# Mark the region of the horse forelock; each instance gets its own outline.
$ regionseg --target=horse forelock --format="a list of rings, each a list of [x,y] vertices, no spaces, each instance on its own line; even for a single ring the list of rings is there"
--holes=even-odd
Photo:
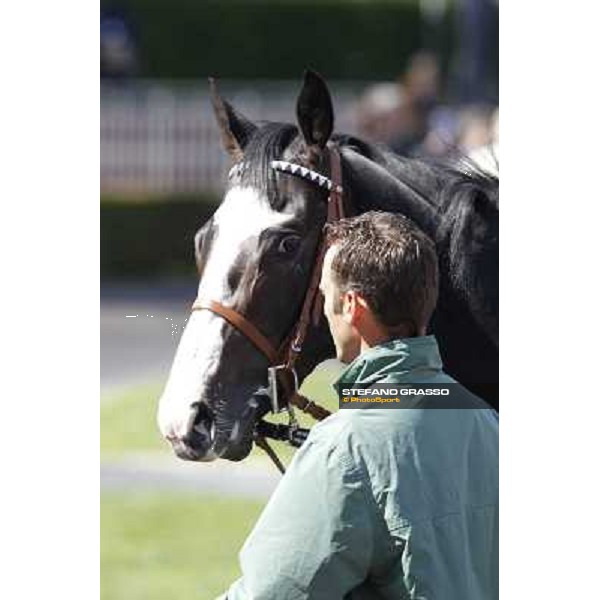
[[[255,132],[244,149],[244,167],[241,173],[240,184],[255,188],[270,205],[273,210],[282,210],[285,199],[278,192],[275,175],[271,165],[271,161],[281,159],[285,151],[299,133],[297,127],[290,124],[268,122],[262,124]]]

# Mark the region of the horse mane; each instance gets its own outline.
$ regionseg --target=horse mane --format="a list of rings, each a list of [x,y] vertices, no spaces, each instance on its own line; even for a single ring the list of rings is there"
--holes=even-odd
[[[448,175],[448,183],[441,188],[438,198],[438,204],[441,218],[436,233],[436,243],[445,249],[451,276],[459,288],[468,294],[471,283],[466,269],[471,249],[468,244],[484,245],[489,249],[497,248],[498,240],[499,182],[498,177],[484,170],[467,157],[462,156],[444,167]]]
[[[456,287],[468,296],[472,285],[468,266],[473,258],[472,253],[477,247],[477,252],[491,252],[487,259],[492,261],[498,241],[499,178],[482,168],[467,156],[455,149],[451,158],[408,158],[397,155],[384,146],[371,144],[351,136],[336,136],[340,145],[351,149],[382,167],[396,179],[404,183],[434,208],[438,218],[429,232],[447,262],[449,274]]]
[[[298,130],[296,126],[289,124],[274,122],[265,122],[260,124],[244,149],[244,167],[241,174],[242,183],[259,189],[268,200],[273,210],[281,210],[283,199],[278,196],[274,170],[271,167],[271,161],[280,159],[284,151],[298,134]]]

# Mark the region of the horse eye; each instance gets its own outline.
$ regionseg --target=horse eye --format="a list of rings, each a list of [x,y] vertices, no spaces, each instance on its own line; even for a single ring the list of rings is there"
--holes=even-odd
[[[288,236],[281,240],[278,249],[279,253],[284,254],[292,254],[297,251],[299,247],[301,242],[301,238],[297,236]]]

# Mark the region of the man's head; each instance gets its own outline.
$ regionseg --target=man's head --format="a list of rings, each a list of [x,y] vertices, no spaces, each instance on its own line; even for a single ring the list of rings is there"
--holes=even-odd
[[[341,220],[327,226],[328,249],[324,260],[320,288],[325,298],[324,309],[335,344],[338,358],[345,363],[353,360],[362,350],[392,338],[424,335],[437,301],[438,289],[438,268],[435,247],[430,238],[408,219],[400,215],[380,212],[369,212],[358,217]]]

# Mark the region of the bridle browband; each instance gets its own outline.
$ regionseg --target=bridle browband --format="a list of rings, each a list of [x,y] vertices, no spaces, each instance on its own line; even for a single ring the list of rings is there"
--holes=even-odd
[[[330,179],[322,175],[317,172],[297,164],[279,160],[271,161],[271,166],[274,170],[290,174],[307,180],[323,188],[325,188],[330,192],[335,189],[336,193],[343,194],[343,189],[339,183],[335,183]]]
[[[279,347],[275,346],[256,326],[240,313],[214,300],[198,298],[192,306],[192,310],[208,310],[218,315],[243,334],[269,361],[269,380],[272,411],[276,413],[286,408],[290,416],[288,440],[293,443],[292,437],[296,436],[299,428],[290,405],[294,405],[317,420],[321,420],[330,415],[330,411],[310,400],[298,392],[298,379],[294,365],[302,352],[304,342],[310,324],[317,325],[321,316],[323,299],[318,289],[324,257],[327,249],[323,226],[315,260],[299,318]],[[327,144],[330,162],[331,179],[301,165],[280,160],[271,161],[271,166],[275,171],[299,177],[329,191],[326,224],[336,221],[344,217],[343,190],[341,183],[341,158],[337,145]],[[283,472],[283,466],[267,443],[265,435],[281,440],[281,434],[271,436],[268,432],[274,431],[273,427],[263,427],[263,433],[255,432],[255,442],[267,452],[279,469]],[[243,170],[243,165],[237,163],[230,171],[229,176],[233,177]],[[283,387],[288,397],[286,402],[280,402],[278,385]]]

